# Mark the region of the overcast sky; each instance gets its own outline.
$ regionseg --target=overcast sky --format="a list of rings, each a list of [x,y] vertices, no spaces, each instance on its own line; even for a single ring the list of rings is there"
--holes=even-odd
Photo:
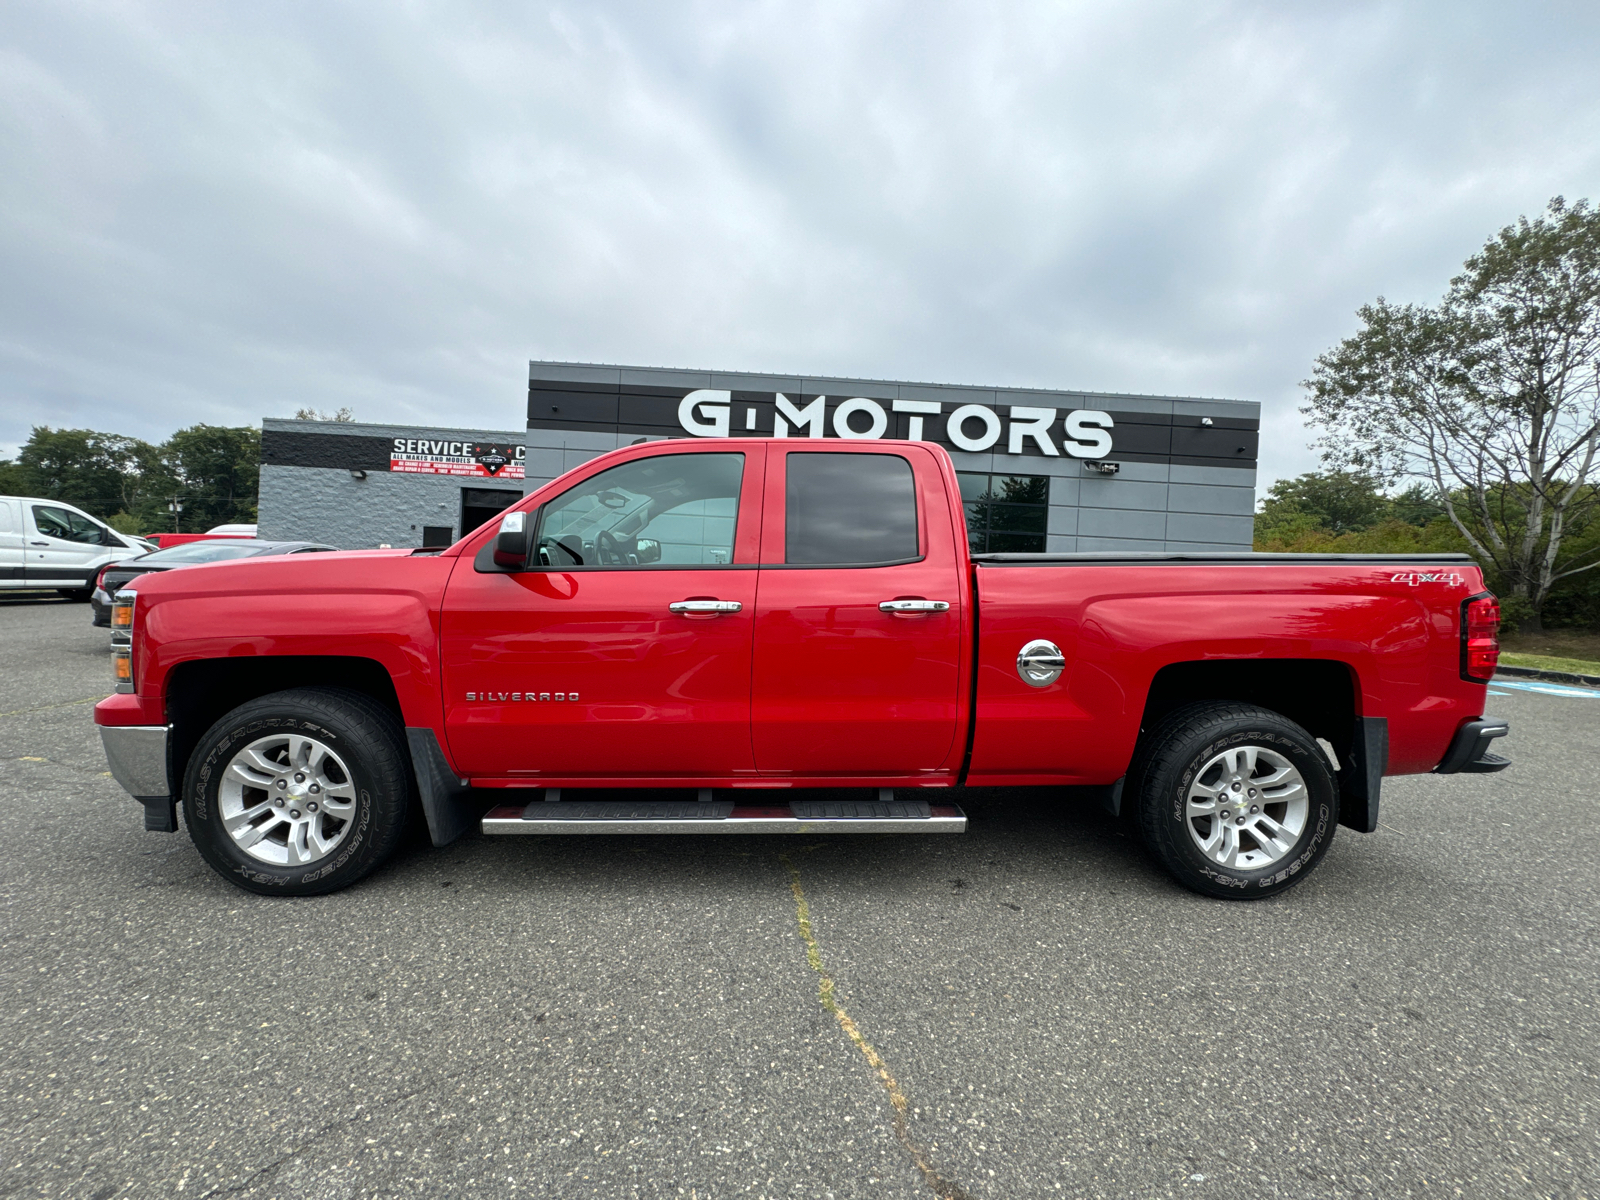
[[[1239,398],[1263,404],[1262,483],[1315,466],[1296,408],[1314,356],[1354,329],[1354,308],[1377,296],[1429,302],[1484,239],[1555,195],[1600,197],[1600,6],[1461,3],[842,3],[607,4],[269,3],[209,5],[7,0],[0,10],[0,454],[12,453],[34,424],[98,428],[156,440],[191,422],[250,424],[303,407],[352,408],[358,420],[513,429],[523,426],[529,358]]]

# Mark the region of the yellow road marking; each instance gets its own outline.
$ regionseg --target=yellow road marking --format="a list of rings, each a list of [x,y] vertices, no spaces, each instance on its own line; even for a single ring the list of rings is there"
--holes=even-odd
[[[875,1048],[869,1043],[835,996],[835,984],[825,967],[809,916],[809,910],[798,872],[786,854],[779,857],[788,870],[795,899],[799,934],[805,946],[807,962],[819,978],[819,1000],[823,1008],[834,1016],[844,1033],[876,1072],[892,1106],[894,1132],[911,1157],[915,1166],[940,1200],[970,1200],[969,1195],[957,1185],[943,1178],[928,1160],[927,1155],[911,1136],[906,1120],[908,1101],[898,1083]]]
[[[8,717],[59,708],[79,705],[87,703],[96,703],[105,697],[96,696],[89,698],[0,713],[0,718]]]

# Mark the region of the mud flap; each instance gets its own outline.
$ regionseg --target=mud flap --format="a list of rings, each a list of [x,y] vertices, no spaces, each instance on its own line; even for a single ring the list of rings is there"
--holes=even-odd
[[[490,805],[456,775],[445,757],[433,729],[407,727],[406,734],[419,793],[433,845],[438,848],[449,845],[477,824],[482,812]]]
[[[1365,833],[1374,832],[1378,826],[1382,778],[1387,767],[1388,751],[1387,719],[1383,718],[1357,718],[1352,734],[1346,767],[1336,775],[1340,792],[1340,824]]]

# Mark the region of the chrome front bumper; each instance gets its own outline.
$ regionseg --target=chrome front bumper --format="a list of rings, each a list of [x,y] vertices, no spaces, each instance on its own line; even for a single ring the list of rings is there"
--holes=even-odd
[[[167,800],[172,794],[167,765],[169,726],[99,726],[111,773],[118,783],[135,798],[141,800]]]

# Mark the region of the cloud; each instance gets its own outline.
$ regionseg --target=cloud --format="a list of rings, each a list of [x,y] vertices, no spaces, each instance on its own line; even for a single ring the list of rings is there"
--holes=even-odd
[[[779,5],[263,5],[204,8],[55,2],[8,5],[0,79],[0,444],[21,442],[32,423],[84,425],[155,438],[191,422],[247,423],[302,407],[352,407],[358,419],[519,428],[527,359],[549,358],[1244,398],[1264,404],[1263,481],[1315,465],[1295,409],[1313,357],[1353,329],[1355,306],[1375,297],[1432,300],[1468,254],[1516,215],[1600,190],[1600,103],[1589,84],[1598,16],[1589,8],[1452,4]]]

